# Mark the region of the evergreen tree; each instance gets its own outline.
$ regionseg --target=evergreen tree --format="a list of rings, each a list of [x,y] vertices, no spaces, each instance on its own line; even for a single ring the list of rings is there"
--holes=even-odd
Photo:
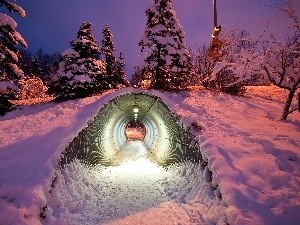
[[[0,115],[4,115],[7,111],[11,111],[13,108],[11,103],[7,100],[15,95],[14,91],[18,91],[18,81],[23,77],[23,72],[17,65],[19,54],[18,50],[15,45],[20,44],[24,47],[28,47],[27,46],[26,42],[16,30],[17,24],[13,19],[5,14],[0,13]],[[16,12],[23,17],[25,16],[25,11],[20,7],[13,3],[9,2],[5,0],[0,0],[0,7],[3,6],[8,9],[9,13]]]
[[[114,78],[113,77],[115,70],[114,66],[115,68],[116,59],[113,54],[113,50],[114,52],[115,50],[112,40],[113,34],[112,36],[110,29],[109,31],[109,26],[110,25],[106,24],[104,29],[103,30],[102,50],[102,51],[105,56],[106,68],[107,75],[112,78]]]
[[[135,70],[133,75],[132,76],[132,83],[134,87],[138,88],[147,89],[151,88],[152,85],[153,87],[153,78],[154,78],[153,74],[155,74],[155,72],[152,68],[152,71],[151,68],[145,66],[141,68],[139,67],[135,67]]]
[[[17,64],[27,78],[32,76],[33,78],[32,73],[40,78],[41,78],[44,83],[50,83],[53,78],[54,74],[56,74],[58,70],[58,63],[59,65],[61,55],[58,53],[54,53],[50,54],[44,53],[43,49],[39,49],[33,58],[32,55],[31,51],[20,49],[19,48],[20,57]],[[33,72],[33,71],[37,71],[38,72]]]
[[[36,55],[38,56],[40,69],[41,69],[39,76],[43,81],[44,83],[48,83],[51,79],[51,75],[52,77],[58,70],[58,64],[60,60],[60,54],[58,53],[54,53],[50,54],[44,53],[43,49],[39,49]]]
[[[105,62],[99,59],[99,55],[101,54],[101,50],[98,45],[98,41],[94,37],[91,28],[91,23],[84,23],[81,26],[77,34],[77,38],[71,41],[71,48],[62,53],[62,61],[59,65],[58,75],[54,78],[54,82],[49,89],[49,93],[57,95],[58,100],[81,98],[91,95],[95,93],[99,93],[109,88],[105,75]]]
[[[139,44],[141,47],[141,51],[145,58],[139,68],[140,71],[147,71],[148,74],[152,74],[151,85],[150,87],[156,89],[161,89],[180,88],[186,86],[185,82],[186,78],[185,78],[191,66],[190,56],[185,43],[184,42],[184,32],[182,27],[176,17],[176,13],[173,11],[171,6],[172,0],[154,0],[153,5],[148,6],[145,12],[147,17],[147,22],[144,34]]]
[[[37,76],[40,77],[42,71],[40,65],[40,61],[37,55],[36,54],[32,62],[31,69],[31,73],[33,76]]]
[[[18,67],[23,71],[25,76],[27,76],[27,77],[31,75],[32,58],[32,52],[25,49],[19,49],[19,52],[20,56],[18,62]]]
[[[130,86],[130,83],[125,74],[124,67],[125,67],[124,58],[122,55],[122,52],[120,52],[120,54],[118,58],[119,60],[115,62],[116,66],[115,77],[115,81],[117,82],[118,86],[123,86],[127,87]]]
[[[124,86],[130,86],[130,83],[127,78],[125,74],[124,67],[125,63],[123,61],[124,59],[121,52],[120,54],[118,62],[113,54],[115,50],[112,39],[113,36],[109,28],[109,24],[106,24],[104,29],[103,30],[102,51],[105,56],[106,67],[106,71],[108,79],[109,84],[111,84],[113,88],[118,88]]]

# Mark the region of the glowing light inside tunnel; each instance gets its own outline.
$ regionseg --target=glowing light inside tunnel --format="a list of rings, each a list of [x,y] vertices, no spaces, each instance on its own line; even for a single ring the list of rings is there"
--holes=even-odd
[[[130,176],[131,178],[134,177],[146,177],[144,176],[159,177],[163,175],[163,174],[167,174],[167,171],[162,167],[152,162],[148,159],[145,157],[141,157],[137,159],[128,159],[126,160],[121,164],[119,166],[113,167],[112,166],[107,168],[103,171],[103,174],[109,174],[116,173],[123,176],[124,177]]]
[[[134,111],[133,109],[134,113],[138,113],[138,111],[139,111],[137,107],[134,107]]]

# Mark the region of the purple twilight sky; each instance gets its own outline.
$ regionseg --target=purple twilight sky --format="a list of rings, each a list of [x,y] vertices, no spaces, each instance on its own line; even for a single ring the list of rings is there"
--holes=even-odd
[[[91,22],[94,35],[100,43],[102,39],[102,30],[107,22],[114,37],[113,40],[116,50],[115,57],[120,51],[124,53],[127,77],[131,77],[134,70],[133,67],[138,65],[141,60],[138,56],[140,51],[138,44],[146,24],[146,17],[144,12],[147,5],[152,3],[153,0],[89,0],[85,1],[79,0],[53,0],[49,1],[33,0],[19,1],[15,2],[22,7],[26,12],[26,17],[22,18],[15,14],[10,14],[18,24],[18,30],[26,41],[28,45],[28,49],[35,52],[42,47],[46,53],[60,52],[60,53],[70,47],[70,40],[74,39],[79,28],[82,22]],[[282,7],[284,0],[217,0],[218,16],[218,22],[224,29],[238,28],[247,30],[253,38],[257,38],[264,30],[267,22],[270,22],[268,32],[283,40],[288,33],[293,33],[289,27],[292,23],[287,15],[272,8],[259,5],[262,4],[274,5],[276,3]],[[204,42],[209,43],[211,40],[211,35],[213,28],[213,0],[173,0],[173,8],[176,12],[178,18],[185,31],[186,35],[185,40],[188,46],[192,46],[196,43]],[[295,10],[299,16],[300,11],[300,0],[292,0]]]

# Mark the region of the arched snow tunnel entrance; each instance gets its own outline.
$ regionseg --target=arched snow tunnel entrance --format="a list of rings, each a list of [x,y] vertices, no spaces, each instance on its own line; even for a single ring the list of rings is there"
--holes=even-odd
[[[150,93],[133,90],[129,93],[124,93],[117,96],[112,99],[100,109],[93,121],[89,122],[88,126],[81,131],[73,140],[64,152],[60,162],[61,166],[72,161],[76,158],[89,165],[95,166],[99,164],[104,165],[112,165],[114,159],[117,155],[126,145],[128,141],[125,132],[126,125],[131,121],[135,120],[143,124],[146,130],[146,133],[143,139],[143,143],[147,150],[150,157],[156,161],[160,165],[165,166],[185,160],[192,160],[196,162],[202,159],[199,145],[192,134],[187,130],[170,109],[166,103],[169,100],[162,93],[154,91]]]

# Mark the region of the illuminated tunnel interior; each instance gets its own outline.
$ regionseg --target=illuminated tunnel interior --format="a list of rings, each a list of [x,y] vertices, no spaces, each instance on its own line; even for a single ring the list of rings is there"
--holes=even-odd
[[[101,108],[95,117],[73,140],[64,151],[60,160],[60,166],[64,167],[65,163],[69,163],[75,159],[79,159],[82,162],[91,166],[102,165],[107,166],[112,165],[114,159],[127,144],[129,140],[126,135],[125,129],[129,122],[136,121],[143,124],[146,131],[142,141],[147,150],[147,155],[157,163],[162,166],[167,166],[185,160],[191,160],[195,162],[202,161],[202,157],[199,144],[195,141],[194,137],[183,125],[159,95],[150,94],[145,92],[134,91],[129,93],[121,94],[111,100]]]

